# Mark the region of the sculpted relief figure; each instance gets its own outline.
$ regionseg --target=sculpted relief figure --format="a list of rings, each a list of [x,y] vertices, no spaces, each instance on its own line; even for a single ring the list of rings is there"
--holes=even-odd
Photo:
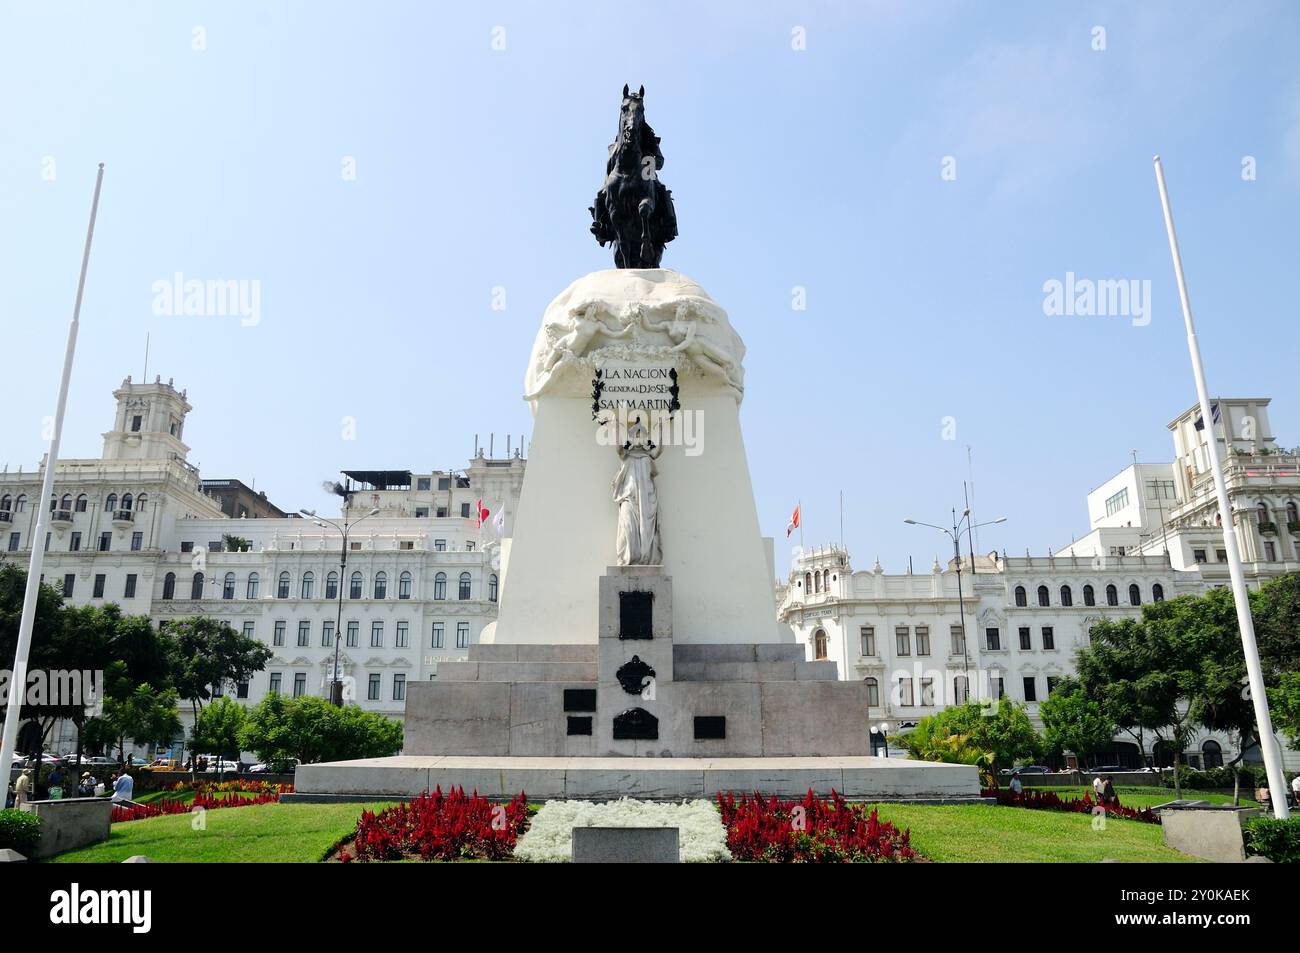
[[[654,462],[663,450],[653,442],[648,431],[638,418],[629,429],[627,439],[617,450],[621,464],[612,484],[612,496],[618,508],[616,540],[616,565],[658,565],[662,562],[657,515],[657,497],[654,479],[656,472]]]

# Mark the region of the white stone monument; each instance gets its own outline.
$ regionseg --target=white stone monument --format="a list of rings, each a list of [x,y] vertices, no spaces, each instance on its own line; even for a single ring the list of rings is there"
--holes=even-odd
[[[503,555],[499,620],[485,634],[485,643],[595,643],[598,622],[596,580],[620,560],[616,547],[621,507],[611,505],[611,483],[626,465],[617,452],[638,420],[657,447],[652,491],[663,574],[674,580],[674,629],[676,642],[791,643],[791,630],[776,623],[771,545],[761,537],[739,420],[745,347],[722,309],[691,279],[667,269],[609,269],[576,280],[549,305],[536,338],[524,384],[535,418],[528,465],[511,540]],[[670,372],[675,372],[681,406],[670,410]],[[592,394],[598,371],[605,387],[599,399]]]

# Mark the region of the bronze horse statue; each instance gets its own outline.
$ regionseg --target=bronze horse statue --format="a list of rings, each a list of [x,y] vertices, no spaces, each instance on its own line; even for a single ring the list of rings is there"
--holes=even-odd
[[[605,181],[589,211],[592,216],[591,232],[603,248],[607,242],[613,245],[615,264],[617,268],[659,268],[665,244],[677,237],[677,223],[670,191],[658,180],[657,173],[664,163],[659,138],[645,120],[643,86],[634,94],[624,85],[618,136],[610,146]]]

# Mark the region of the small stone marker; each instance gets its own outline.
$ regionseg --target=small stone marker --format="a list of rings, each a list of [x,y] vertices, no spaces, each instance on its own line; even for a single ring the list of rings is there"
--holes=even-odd
[[[680,863],[679,829],[675,827],[575,827],[572,831],[572,863]]]
[[[27,862],[27,858],[17,851],[10,848],[0,849],[0,863],[23,863]]]

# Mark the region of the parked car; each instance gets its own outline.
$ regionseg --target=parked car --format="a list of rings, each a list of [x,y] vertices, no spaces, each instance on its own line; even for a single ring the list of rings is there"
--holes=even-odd
[[[181,771],[183,768],[180,762],[174,759],[162,758],[157,758],[152,762],[143,766],[141,770],[152,771]]]
[[[206,771],[212,773],[220,773],[233,774],[239,772],[239,766],[238,762],[220,759],[210,759],[207,763]]]
[[[1018,772],[1022,775],[1044,775],[1053,773],[1049,767],[1041,765],[1027,765],[1012,769],[1003,769],[1000,774],[1009,775],[1014,772]]]

